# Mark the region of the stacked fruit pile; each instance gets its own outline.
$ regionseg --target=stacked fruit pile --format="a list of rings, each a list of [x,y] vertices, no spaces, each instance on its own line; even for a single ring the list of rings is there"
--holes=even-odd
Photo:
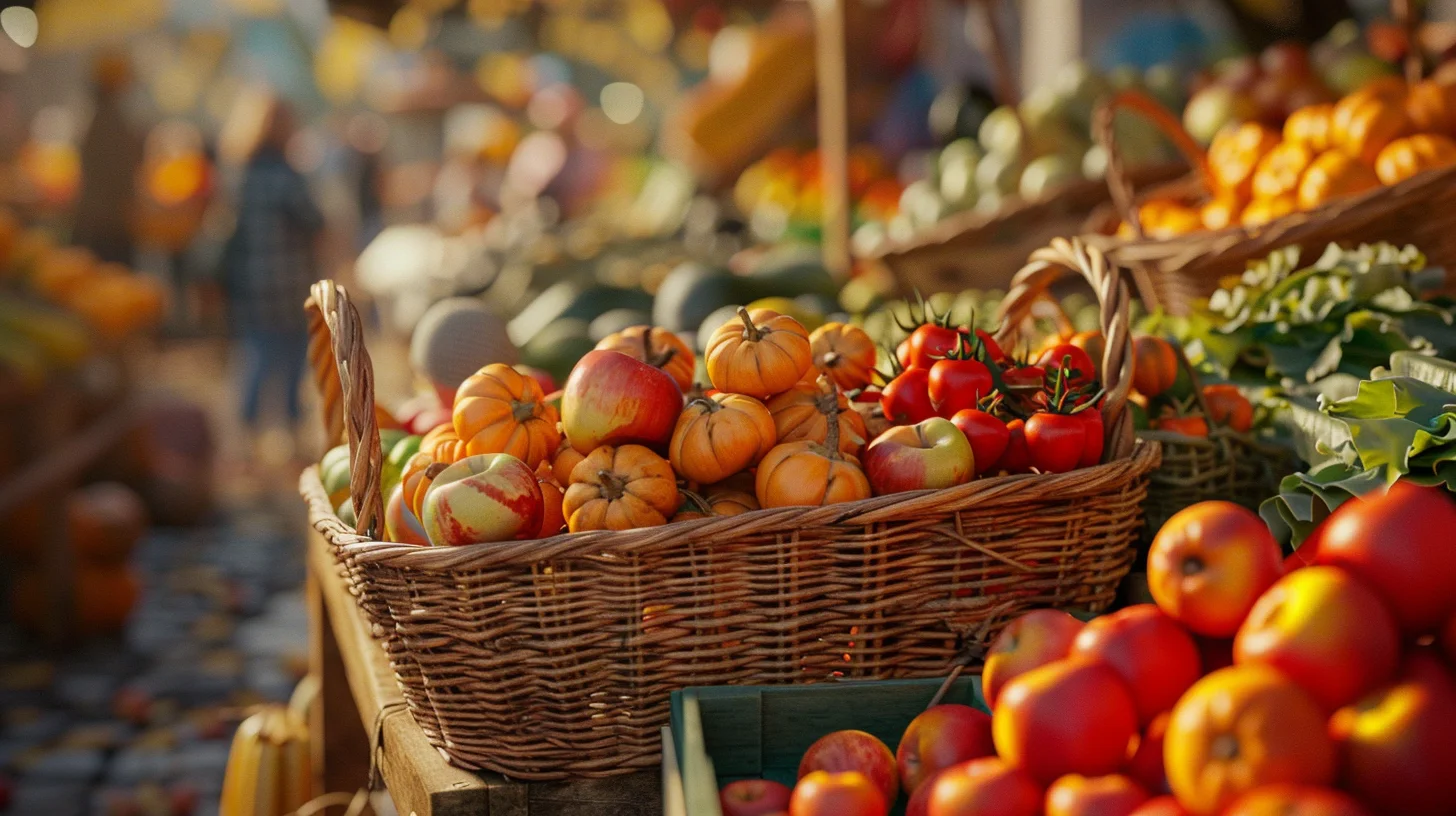
[[[981,680],[990,715],[964,705],[934,706],[911,722],[895,755],[871,735],[847,730],[823,737],[805,753],[794,789],[759,780],[731,783],[720,794],[725,815],[786,813],[792,816],[884,816],[901,790],[909,797],[906,816],[1130,816],[1251,816],[1276,813],[1425,816],[1449,814],[1456,799],[1456,743],[1448,737],[1456,718],[1456,565],[1441,531],[1456,523],[1456,507],[1444,492],[1400,483],[1386,493],[1347,503],[1334,513],[1318,537],[1285,562],[1269,532],[1252,512],[1224,502],[1203,502],[1173,517],[1159,533],[1148,560],[1154,603],[1131,606],[1086,624],[1062,612],[1041,609],[1014,620],[992,645]]]
[[[679,336],[659,327],[637,326],[609,335],[575,365],[559,394],[546,374],[498,363],[485,366],[458,386],[451,407],[409,416],[410,430],[383,431],[385,535],[394,542],[451,545],[551,536],[560,531],[621,530],[769,507],[818,506],[904,491],[953,487],[980,475],[1008,472],[1063,472],[1097,463],[1102,455],[1101,391],[1092,360],[1082,348],[1068,344],[1051,346],[1035,365],[1011,362],[987,332],[952,326],[943,316],[916,328],[901,349],[905,369],[879,392],[870,388],[878,351],[863,329],[833,322],[809,332],[796,318],[771,310],[741,308],[707,337],[704,369],[710,388],[695,385],[696,355]],[[319,471],[339,515],[350,521],[348,452],[342,445],[325,456]]]
[[[1235,225],[1258,226],[1295,212],[1311,210],[1332,200],[1401,182],[1425,171],[1456,164],[1456,86],[1433,78],[1410,85],[1398,77],[1378,78],[1336,102],[1307,105],[1291,112],[1280,130],[1258,120],[1225,126],[1213,138],[1207,153],[1208,200],[1200,204],[1172,198],[1154,198],[1141,205],[1138,217],[1145,233],[1157,239],[1204,230],[1216,230]],[[1131,234],[1126,223],[1119,225],[1118,234]]]
[[[771,241],[790,236],[817,241],[823,210],[823,193],[820,151],[814,148],[801,153],[789,148],[779,148],[746,168],[735,182],[733,190],[734,205],[749,219],[759,237]],[[855,223],[887,220],[896,214],[902,190],[898,181],[888,173],[881,157],[872,147],[861,145],[851,149],[848,166],[850,194]]]

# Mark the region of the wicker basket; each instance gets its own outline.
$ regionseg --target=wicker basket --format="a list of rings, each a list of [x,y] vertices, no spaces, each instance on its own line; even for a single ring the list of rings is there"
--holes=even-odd
[[[588,532],[537,540],[436,549],[375,542],[367,535],[378,516],[378,496],[359,502],[359,528],[350,532],[333,515],[314,469],[305,472],[301,486],[314,526],[332,542],[363,608],[381,633],[405,699],[428,738],[456,764],[531,779],[614,775],[659,762],[660,729],[669,719],[669,691],[691,685],[807,683],[842,678],[915,678],[943,676],[968,648],[974,655],[1013,615],[1041,606],[1105,609],[1134,559],[1147,475],[1159,463],[1158,445],[1135,441],[1124,404],[1129,386],[1124,376],[1112,382],[1104,409],[1109,441],[1105,464],[1069,473],[988,478],[947,490],[901,493],[832,506],[781,508],[623,532]],[[1130,359],[1127,287],[1096,251],[1059,241],[1020,273],[1006,304],[1012,326],[1068,267],[1082,272],[1100,293],[1107,346],[1108,369],[1125,375]],[[317,284],[311,304],[325,314],[339,371],[356,471],[351,484],[356,496],[378,482],[378,441],[352,306],[333,283]]]
[[[1086,223],[1084,241],[1104,251],[1110,261],[1130,269],[1143,302],[1172,314],[1188,314],[1200,300],[1212,294],[1224,279],[1242,274],[1248,264],[1280,248],[1297,245],[1307,257],[1320,253],[1331,242],[1346,244],[1381,241],[1418,246],[1434,267],[1456,268],[1456,166],[1428,170],[1402,182],[1331,201],[1314,210],[1296,212],[1260,226],[1235,226],[1215,231],[1202,231],[1164,239],[1126,238],[1111,235],[1120,220],[1141,236],[1136,199],[1118,156],[1112,126],[1114,113],[1121,108],[1144,114],[1174,140],[1195,170],[1188,178],[1148,191],[1148,196],[1198,199],[1209,190],[1204,153],[1186,132],[1178,119],[1145,95],[1130,90],[1117,94],[1100,107],[1094,121],[1094,134],[1109,152],[1108,182],[1112,206],[1103,208]]]

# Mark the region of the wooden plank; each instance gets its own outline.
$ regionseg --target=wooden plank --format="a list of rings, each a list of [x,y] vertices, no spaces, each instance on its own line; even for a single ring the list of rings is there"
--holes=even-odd
[[[849,151],[845,0],[811,0],[815,22],[815,40],[817,83],[817,111],[822,191],[822,250],[826,268],[843,280],[848,278],[851,264],[850,243],[850,210],[848,168]]]
[[[309,612],[310,670],[320,681],[319,694],[310,713],[315,791],[340,792],[354,790],[367,784],[369,768],[368,735],[360,722],[328,607],[324,602],[322,589],[314,570],[310,568],[306,588],[306,600]]]
[[[133,428],[140,415],[140,403],[134,399],[127,399],[110,412],[79,432],[68,436],[41,458],[31,463],[0,486],[0,518],[9,514],[15,507],[63,482],[77,478],[83,470],[98,459],[118,443],[126,432]]]
[[[309,528],[309,568],[314,575],[337,642],[340,659],[365,733],[372,732],[379,713],[387,707],[392,711],[384,719],[380,772],[399,813],[420,816],[496,816],[490,805],[491,782],[481,776],[449,765],[402,707],[402,700],[381,647],[370,635],[370,627],[342,582],[323,536]]]

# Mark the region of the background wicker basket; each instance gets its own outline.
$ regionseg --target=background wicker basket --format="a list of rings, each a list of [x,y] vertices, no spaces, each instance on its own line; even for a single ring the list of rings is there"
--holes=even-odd
[[[1172,139],[1194,168],[1188,178],[1149,190],[1147,196],[1192,199],[1207,194],[1205,155],[1176,118],[1145,94],[1128,91],[1116,95],[1100,106],[1094,118],[1094,135],[1110,154],[1107,178],[1112,204],[1093,214],[1085,226],[1084,241],[1104,251],[1109,259],[1131,271],[1141,298],[1149,308],[1160,308],[1171,314],[1188,314],[1200,299],[1208,297],[1225,278],[1240,276],[1249,262],[1261,259],[1280,247],[1298,246],[1306,258],[1317,256],[1331,241],[1348,245],[1380,241],[1419,247],[1434,267],[1456,268],[1456,166],[1425,171],[1397,184],[1330,201],[1313,210],[1293,213],[1260,226],[1235,226],[1215,231],[1202,231],[1164,239],[1144,238],[1136,212],[1137,200],[1119,156],[1113,131],[1113,116],[1122,108],[1144,114]],[[1136,237],[1113,236],[1119,221],[1130,226]]]
[[[1006,621],[1027,609],[1046,606],[1104,609],[1133,562],[1148,472],[1158,464],[1158,446],[1135,441],[1124,406],[1130,357],[1127,287],[1097,251],[1060,241],[1020,272],[1005,305],[1011,324],[1070,267],[1087,277],[1101,297],[1110,390],[1104,408],[1109,442],[1104,464],[1070,473],[988,478],[947,490],[901,493],[832,506],[782,508],[623,532],[603,531],[449,549],[412,547],[368,540],[373,510],[361,511],[359,529],[348,531],[332,513],[314,468],[304,473],[301,485],[313,525],[335,545],[363,607],[383,636],[405,700],[429,739],[456,764],[531,779],[610,775],[657,764],[671,690],[692,685],[805,683],[843,678],[941,677],[967,649],[976,655]],[[331,282],[316,286],[313,306],[323,308],[339,367],[353,460],[360,470],[378,470],[370,384],[345,337],[357,337],[353,310]],[[350,487],[360,492],[379,482],[374,472],[355,475]]]

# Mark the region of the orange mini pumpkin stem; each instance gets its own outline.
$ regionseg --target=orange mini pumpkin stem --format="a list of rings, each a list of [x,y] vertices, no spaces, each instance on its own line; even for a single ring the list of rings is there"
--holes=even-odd
[[[763,333],[754,323],[746,307],[739,306],[737,310],[738,315],[744,326],[743,335],[746,340],[756,342],[761,340]]]

